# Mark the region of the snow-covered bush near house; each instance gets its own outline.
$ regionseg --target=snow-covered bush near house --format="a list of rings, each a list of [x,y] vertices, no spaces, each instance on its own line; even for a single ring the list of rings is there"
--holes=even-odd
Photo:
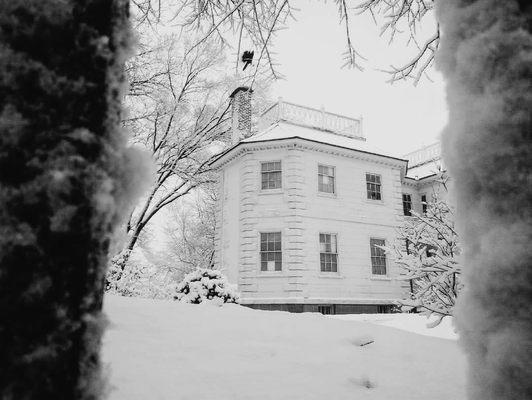
[[[197,269],[186,275],[182,282],[178,284],[174,298],[186,303],[198,304],[206,300],[216,301],[222,303],[239,303],[239,295],[234,285],[231,285],[221,271],[213,269]]]
[[[465,357],[457,341],[427,336],[435,333],[435,329],[425,329],[422,335],[372,323],[336,320],[316,313],[293,314],[284,312],[254,310],[235,304],[227,304],[222,307],[201,306],[172,301],[120,297],[106,295],[103,307],[111,322],[103,341],[103,359],[109,370],[109,400],[270,400],[466,400]],[[396,321],[395,326],[410,325],[410,318],[422,319],[419,314],[379,314]],[[443,323],[438,329],[450,328],[451,332],[440,331],[443,337],[452,335],[452,327]],[[414,323],[419,330],[423,324]]]

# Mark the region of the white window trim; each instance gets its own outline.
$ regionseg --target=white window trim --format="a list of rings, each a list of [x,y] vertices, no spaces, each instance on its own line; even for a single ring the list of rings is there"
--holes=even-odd
[[[403,212],[403,216],[406,217],[411,217],[412,215],[409,216],[404,214],[404,202],[403,195],[409,195],[410,197],[410,213],[412,213],[412,211],[416,211],[414,209],[413,193],[403,192],[401,194],[401,204]]]
[[[284,275],[285,269],[285,264],[286,260],[285,257],[284,234],[283,229],[262,229],[264,230],[259,229],[257,232],[257,236],[258,250],[257,254],[258,262],[257,261],[259,275],[270,276],[277,276]],[[260,268],[262,267],[261,260],[261,233],[277,233],[281,232],[281,270],[279,271],[274,270],[270,271],[264,271]]]
[[[338,197],[338,186],[337,171],[336,166],[325,164],[326,163],[317,162],[316,167],[317,165],[316,172],[316,187],[315,185],[317,195],[323,197],[334,198]],[[329,168],[333,168],[334,174],[334,191],[331,193],[327,192],[323,192],[319,190],[319,168],[320,166]]]
[[[364,198],[367,203],[374,204],[384,204],[384,182],[383,175],[380,173],[374,172],[370,172],[366,171],[363,176],[364,188]],[[367,174],[379,176],[380,178],[380,191],[381,199],[369,199],[367,196],[367,184],[368,182],[366,176]]]
[[[283,192],[284,186],[284,181],[283,164],[282,159],[277,159],[273,160],[260,160],[259,163],[259,167],[258,176],[259,174],[258,183],[259,192],[262,196],[262,194],[278,194]],[[280,188],[270,189],[263,189],[262,186],[262,164],[265,163],[272,163],[275,162],[279,162],[281,165],[281,186]]]
[[[373,268],[371,250],[371,239],[380,240],[384,240],[385,244],[389,243],[388,239],[385,237],[374,235],[370,235],[367,239],[367,244],[369,259],[369,269],[370,279],[377,280],[391,280],[390,269],[391,264],[389,254],[386,253],[385,259],[386,261],[385,268],[386,266],[386,274],[373,274]]]
[[[428,210],[428,202],[429,204],[428,194],[425,192],[423,192],[419,194],[420,208],[420,213],[423,214],[423,205],[422,196],[425,196],[426,207]]]
[[[340,236],[338,232],[324,231],[317,231],[317,244],[318,258],[317,256],[318,262],[318,273],[320,277],[331,278],[344,278],[340,273],[341,272],[340,259],[339,255],[340,253]],[[321,271],[321,251],[319,237],[320,234],[336,235],[336,243],[337,247],[336,251],[337,259],[337,272],[332,271],[328,272],[329,271]],[[333,254],[335,253],[330,253]]]

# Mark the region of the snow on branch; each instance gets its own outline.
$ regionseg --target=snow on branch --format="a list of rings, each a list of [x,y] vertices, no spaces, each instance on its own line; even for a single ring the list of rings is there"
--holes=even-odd
[[[404,64],[397,66],[391,65],[389,69],[382,70],[390,75],[388,82],[392,83],[401,80],[412,80],[415,86],[423,76],[428,77],[427,72],[434,62],[434,57],[439,45],[440,37],[439,25],[435,26],[431,35],[423,41],[419,39],[422,21],[426,21],[426,16],[434,12],[434,0],[365,0],[356,7],[359,14],[370,13],[377,25],[377,16],[382,17],[384,21],[381,26],[381,35],[388,34],[390,44],[399,35],[407,32],[408,37],[407,46],[412,44],[417,48],[417,52]]]
[[[457,297],[462,287],[460,279],[462,268],[459,259],[461,251],[454,225],[454,221],[452,209],[434,193],[433,199],[427,205],[426,213],[420,214],[412,211],[412,216],[405,218],[405,223],[398,229],[398,241],[390,248],[385,249],[394,255],[396,264],[403,270],[402,278],[410,281],[410,299],[400,301],[401,305],[407,308],[415,308],[421,310],[430,315],[435,314],[441,317],[452,315]]]

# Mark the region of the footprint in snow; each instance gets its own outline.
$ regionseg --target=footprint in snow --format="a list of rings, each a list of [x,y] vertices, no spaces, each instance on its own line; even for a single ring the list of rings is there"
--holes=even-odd
[[[377,387],[376,382],[370,379],[366,376],[361,376],[363,377],[355,378],[350,378],[349,380],[351,383],[361,387],[363,387],[367,389],[373,389]]]
[[[353,345],[363,347],[371,344],[374,343],[374,339],[370,336],[366,335],[362,335],[353,339],[350,341]]]

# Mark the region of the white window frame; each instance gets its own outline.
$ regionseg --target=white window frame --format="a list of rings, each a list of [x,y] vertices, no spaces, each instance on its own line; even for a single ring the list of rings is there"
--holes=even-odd
[[[258,236],[259,246],[259,271],[263,273],[273,273],[271,272],[280,273],[283,271],[283,235],[281,230],[271,230],[267,231],[260,231]],[[275,245],[276,241],[273,242],[274,246],[274,249],[270,250],[268,249],[268,245],[269,241],[263,242],[263,235],[270,235],[273,234],[280,234],[280,244],[279,249],[275,249]],[[266,254],[274,254],[274,260],[268,260],[269,257],[267,257],[266,264],[266,269],[263,269],[263,262],[262,258],[263,253]],[[280,269],[276,269],[276,265],[277,261],[275,257],[276,252],[280,254]],[[273,261],[273,269],[268,269],[268,262]],[[266,248],[264,251],[262,245],[264,243],[266,243]]]
[[[259,169],[260,177],[260,190],[263,191],[267,192],[272,191],[278,191],[282,190],[283,184],[282,164],[282,160],[272,160],[270,161],[261,161],[260,164],[260,171]],[[263,178],[264,174],[270,174],[272,173],[279,173],[280,178],[279,181],[279,187],[271,188],[270,187],[264,188],[263,185]],[[272,164],[275,163],[279,163],[279,169],[277,170],[273,170],[263,171],[263,165],[268,164]],[[270,180],[267,181],[270,182]]]
[[[317,184],[318,182],[318,193],[327,195],[334,196],[337,194],[336,176],[336,167],[334,166],[318,163]],[[330,180],[332,177],[332,186],[333,190],[332,192],[320,190],[320,176],[327,176]],[[333,169],[332,170],[333,175],[327,175],[320,173],[320,167],[329,168]]]
[[[381,175],[377,173],[370,172],[366,172],[365,174],[366,192],[366,199],[372,201],[383,201],[383,192],[382,175]],[[379,182],[378,183],[375,181],[373,182],[369,180],[368,176],[374,176],[379,178]],[[374,192],[379,194],[380,198],[373,198],[373,195],[370,196],[370,192],[372,193]],[[375,190],[370,190],[367,185],[375,185]]]
[[[420,196],[421,211],[424,215],[426,213],[428,206],[428,197],[426,193],[421,193]],[[425,199],[423,202],[423,197],[425,197]],[[424,203],[426,204],[423,204]]]
[[[412,216],[413,203],[412,202],[412,195],[409,193],[402,193],[402,197],[403,215],[406,216]],[[405,203],[408,203],[409,205],[408,214],[405,213]],[[409,200],[407,201],[405,201],[405,196],[408,196]]]
[[[374,255],[373,252],[374,245],[373,245],[372,241],[376,240],[384,242],[382,244],[378,244],[378,246],[386,246],[386,239],[381,237],[370,237],[369,243],[370,251],[371,275],[378,277],[387,277],[389,272],[388,269],[388,264],[386,255],[385,250],[376,247],[376,250],[382,251],[384,253],[381,255]],[[375,267],[380,268],[383,266],[381,265],[374,265],[374,258],[384,258],[384,274],[380,273],[375,273]]]
[[[339,274],[339,263],[338,234],[331,232],[319,232],[318,235],[319,257],[319,268],[320,274]],[[322,245],[321,238],[322,235],[335,236],[335,246],[336,244],[335,252],[332,251],[328,252],[322,252],[321,245]],[[336,269],[334,272],[332,269],[332,256],[330,262],[331,266],[331,270],[329,271],[322,269],[322,254],[328,255],[327,254],[336,256]],[[327,265],[327,261],[323,261],[325,262],[325,266]]]

